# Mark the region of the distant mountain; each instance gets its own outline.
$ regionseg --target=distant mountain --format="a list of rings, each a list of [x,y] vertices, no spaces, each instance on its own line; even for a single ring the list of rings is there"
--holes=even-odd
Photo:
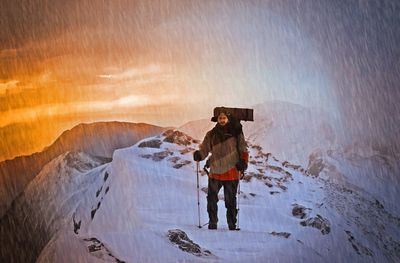
[[[188,122],[181,126],[177,128],[178,130],[183,132],[189,134],[195,138],[201,140],[203,140],[207,132],[208,131],[212,129],[215,125],[217,123],[209,121],[211,120],[211,116],[210,119],[204,119],[192,121]]]
[[[245,136],[252,139],[266,150],[273,153],[279,158],[288,160],[306,166],[308,163],[309,154],[316,148],[322,148],[327,149],[342,143],[341,133],[339,121],[335,119],[333,115],[319,108],[311,108],[287,102],[275,101],[259,104],[254,106],[255,122],[244,122]]]
[[[44,165],[56,157],[68,151],[81,151],[94,156],[99,156],[111,159],[114,150],[130,146],[134,144],[141,139],[158,134],[166,129],[161,127],[142,123],[106,122],[100,122],[89,124],[80,124],[71,129],[64,132],[53,144],[46,148],[41,152],[27,156],[23,156],[1,162],[0,167],[0,218],[10,206],[11,202],[20,194],[28,183],[40,172]]]

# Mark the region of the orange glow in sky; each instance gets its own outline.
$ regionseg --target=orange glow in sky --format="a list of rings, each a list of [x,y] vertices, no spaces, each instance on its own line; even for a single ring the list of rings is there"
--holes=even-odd
[[[314,76],[323,61],[319,53],[297,28],[266,9],[262,10],[245,2],[232,5],[228,2],[208,1],[201,5],[196,1],[179,1],[172,5],[165,2],[117,0],[96,4],[92,1],[41,1],[37,3],[23,0],[9,2],[0,14],[3,19],[0,25],[2,43],[0,47],[0,129],[1,142],[0,161],[22,154],[27,154],[40,150],[55,140],[63,131],[83,122],[116,121],[144,122],[162,126],[179,126],[188,121],[210,117],[214,106],[249,107],[267,100],[280,99],[302,104],[322,104],[326,107],[335,107],[335,101],[329,90],[329,77],[321,73]],[[295,66],[306,55],[301,68]]]

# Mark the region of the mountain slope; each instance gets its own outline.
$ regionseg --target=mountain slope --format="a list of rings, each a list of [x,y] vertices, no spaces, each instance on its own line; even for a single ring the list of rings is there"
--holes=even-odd
[[[72,225],[75,232],[78,223],[74,223],[74,212],[78,207],[90,205],[90,198],[88,198],[88,192],[98,184],[104,180],[97,175],[105,169],[104,163],[110,161],[105,158],[94,157],[81,152],[68,152],[57,157],[46,165],[42,170],[28,185],[22,194],[14,201],[12,206],[0,221],[1,237],[1,242],[0,254],[3,262],[34,262],[43,248],[51,239],[55,235],[67,225]]]
[[[56,157],[68,151],[82,151],[92,155],[106,157],[111,159],[112,154],[115,149],[127,147],[134,144],[141,139],[158,134],[166,129],[155,125],[117,122],[98,122],[100,123],[82,124],[76,126],[70,130],[64,132],[53,144],[46,148],[41,152],[26,156],[18,157],[12,160],[7,160],[0,163],[0,218],[10,206],[11,202],[21,193],[26,185],[40,172],[44,165]]]
[[[392,215],[369,194],[320,176],[313,176],[299,165],[281,161],[250,140],[250,166],[241,184],[239,220],[241,231],[227,231],[222,190],[220,195],[218,231],[197,228],[196,167],[192,160],[192,151],[198,147],[198,141],[183,133],[170,130],[160,135],[142,140],[133,146],[115,151],[112,162],[87,171],[70,173],[66,180],[58,184],[56,168],[59,163],[66,163],[66,155],[57,160],[29,184],[25,196],[41,207],[35,207],[35,211],[44,211],[53,197],[59,209],[50,209],[48,213],[41,213],[43,222],[55,222],[48,229],[55,229],[39,255],[38,262],[87,262],[110,261],[141,262],[175,262],[179,261],[200,262],[270,262],[317,261],[338,262],[348,261],[357,262],[392,262],[400,259],[399,239],[400,219]],[[201,221],[203,225],[206,221],[207,215],[205,207],[207,179],[202,171],[200,177]],[[78,191],[80,202],[68,202]],[[85,155],[75,155],[77,160],[86,160]],[[82,183],[82,177],[87,178],[86,183]],[[46,186],[46,191],[39,190]]]

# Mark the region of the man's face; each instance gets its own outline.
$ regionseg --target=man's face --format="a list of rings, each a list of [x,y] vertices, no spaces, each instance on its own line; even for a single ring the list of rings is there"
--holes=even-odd
[[[218,124],[222,126],[225,126],[228,122],[228,118],[224,113],[220,113],[218,117]]]

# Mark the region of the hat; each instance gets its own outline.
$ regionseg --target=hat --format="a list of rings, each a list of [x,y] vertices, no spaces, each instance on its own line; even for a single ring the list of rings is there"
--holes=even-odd
[[[218,120],[218,116],[222,113],[224,113],[228,118],[229,120],[231,116],[231,115],[230,111],[227,108],[223,107],[218,107],[214,109],[214,115],[211,119],[212,122],[217,122]]]

